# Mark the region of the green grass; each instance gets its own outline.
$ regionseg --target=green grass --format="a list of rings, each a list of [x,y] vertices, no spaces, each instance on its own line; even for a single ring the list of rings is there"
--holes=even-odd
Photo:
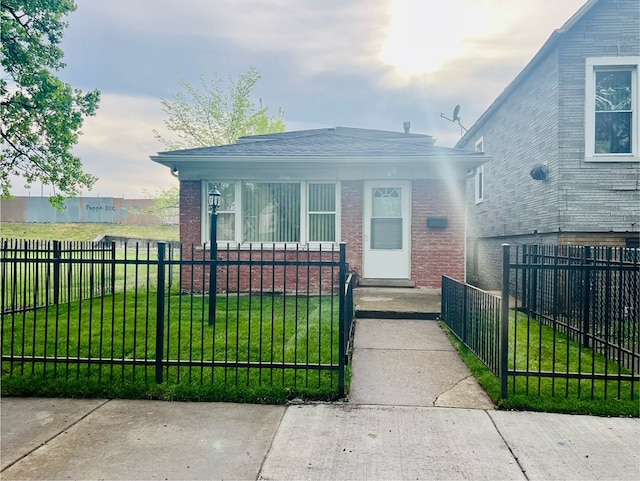
[[[156,385],[154,366],[132,366],[120,364],[74,364],[29,362],[15,363],[11,374],[9,363],[3,362],[2,395],[22,395],[193,400],[280,403],[292,398],[331,400],[338,396],[338,370],[304,370],[303,364],[338,364],[338,301],[327,297],[310,299],[279,296],[263,296],[262,305],[258,297],[242,296],[218,299],[215,325],[208,325],[208,303],[206,298],[174,295],[167,299],[170,315],[164,331],[164,359],[201,361],[200,367],[174,366],[164,369],[165,382]],[[28,356],[53,355],[57,357],[84,358],[142,359],[155,357],[155,297],[129,291],[110,297],[44,309],[3,320],[2,351],[7,354],[12,348]],[[258,362],[298,364],[294,368],[229,366],[224,363]],[[223,365],[211,367],[212,360]]]
[[[179,241],[179,227],[171,225],[134,225],[79,223],[45,223],[17,223],[3,222],[0,226],[0,237],[7,238],[47,240],[91,241],[102,235],[107,235],[156,240]]]
[[[66,243],[60,255],[61,262],[56,265],[53,251],[40,251],[8,250],[2,254],[0,275],[3,279],[4,299],[15,307],[31,307],[53,302],[55,286],[62,302],[74,301],[80,297],[87,298],[107,294],[113,289],[123,291],[136,286],[141,290],[147,285],[156,286],[158,266],[153,264],[157,260],[158,248],[132,245],[116,248],[113,254],[110,248],[78,251],[65,251]],[[180,266],[173,265],[169,274],[175,279],[179,278]],[[178,249],[165,254],[167,258],[171,255],[174,261],[179,254]],[[58,272],[57,283],[53,277]],[[114,253],[114,263],[110,262]],[[79,245],[71,248],[78,249]]]
[[[443,325],[455,347],[478,381],[501,409],[523,410],[613,416],[640,416],[640,396],[637,383],[632,393],[630,382],[579,379],[555,379],[539,376],[510,376],[508,398],[500,400],[500,383],[497,377]],[[569,341],[566,336],[533,320],[526,322],[519,318],[514,342],[515,316],[512,312],[509,336],[509,369],[524,370],[528,366],[529,370],[547,372],[554,370],[561,373],[593,372],[612,374],[629,374],[628,370],[591,349],[581,347],[578,342]]]

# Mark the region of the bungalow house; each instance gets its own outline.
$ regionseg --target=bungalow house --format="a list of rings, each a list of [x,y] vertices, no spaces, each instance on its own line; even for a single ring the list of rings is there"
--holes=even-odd
[[[227,249],[260,249],[279,250],[297,243],[309,251],[319,251],[329,244],[346,243],[347,260],[361,284],[392,285],[439,288],[442,274],[463,278],[465,266],[464,178],[466,172],[481,164],[485,157],[483,153],[435,146],[432,136],[409,133],[407,125],[404,132],[395,132],[339,127],[243,137],[235,144],[158,153],[150,158],[170,169],[180,180],[180,237],[185,250],[183,255],[206,256],[210,230],[207,200],[209,190],[215,185],[223,197],[218,212],[217,243],[218,253]]]
[[[640,2],[636,0],[589,0],[560,29],[556,30],[524,69],[463,136],[455,147],[486,152],[491,160],[476,168],[467,181],[467,280],[483,288],[496,289],[501,285],[501,243],[530,244],[638,246],[640,226],[640,103],[638,70],[640,62]]]

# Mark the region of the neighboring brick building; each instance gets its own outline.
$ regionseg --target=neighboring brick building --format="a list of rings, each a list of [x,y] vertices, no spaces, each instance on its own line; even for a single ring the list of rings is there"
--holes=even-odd
[[[583,245],[638,246],[640,226],[640,113],[638,67],[640,63],[640,2],[636,0],[591,0],[550,37],[534,58],[459,141],[456,147],[486,152],[491,159],[467,179],[467,279],[488,290],[499,288],[501,281],[501,244],[549,243]]]
[[[344,242],[347,246],[347,261],[362,283],[369,281],[379,285],[413,285],[418,287],[439,288],[442,274],[464,279],[465,260],[464,177],[467,170],[481,164],[486,159],[483,153],[434,146],[434,138],[427,135],[338,127],[240,138],[237,144],[161,153],[150,158],[178,173],[181,193],[180,224],[184,256],[206,257],[210,231],[207,201],[208,191],[215,185],[222,195],[222,203],[218,211],[218,251],[223,257],[228,246],[246,256],[260,244],[267,255],[284,256],[285,245],[301,245],[312,256],[319,256],[323,246]],[[248,290],[248,279],[241,279],[228,286],[228,290]]]

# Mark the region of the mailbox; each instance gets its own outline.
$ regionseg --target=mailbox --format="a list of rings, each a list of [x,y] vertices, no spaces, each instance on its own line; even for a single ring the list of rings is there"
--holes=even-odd
[[[447,228],[448,224],[448,219],[445,217],[427,217],[427,228],[434,229],[443,229]]]

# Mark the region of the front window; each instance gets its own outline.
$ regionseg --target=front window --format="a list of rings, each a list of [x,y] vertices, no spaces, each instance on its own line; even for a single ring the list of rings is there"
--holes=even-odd
[[[631,138],[632,116],[632,78],[630,70],[612,70],[595,71],[595,154],[630,154],[632,145]]]
[[[221,194],[220,201],[220,205],[217,211],[217,236],[219,241],[231,241],[235,240],[235,234],[236,230],[235,225],[235,208],[236,204],[235,197],[235,183],[231,182],[208,182],[205,194],[208,194],[215,186]],[[207,214],[207,231],[208,233],[210,219]]]
[[[334,242],[336,239],[336,199],[335,184],[308,184],[308,228],[309,232],[308,239],[311,242]]]
[[[637,132],[638,128],[638,90],[637,77],[638,59],[634,57],[587,58],[585,114],[585,159],[593,161],[615,161],[638,160]]]
[[[218,182],[210,181],[206,183],[207,192],[216,185],[221,194],[221,204],[218,210],[218,225],[217,232],[219,241],[245,243],[255,242],[274,243],[304,243],[337,242],[339,237],[338,214],[338,189],[335,183],[222,181]],[[207,214],[203,227],[203,238],[209,240],[210,220]]]
[[[242,182],[242,215],[243,219],[242,242],[300,242],[300,183]]]

